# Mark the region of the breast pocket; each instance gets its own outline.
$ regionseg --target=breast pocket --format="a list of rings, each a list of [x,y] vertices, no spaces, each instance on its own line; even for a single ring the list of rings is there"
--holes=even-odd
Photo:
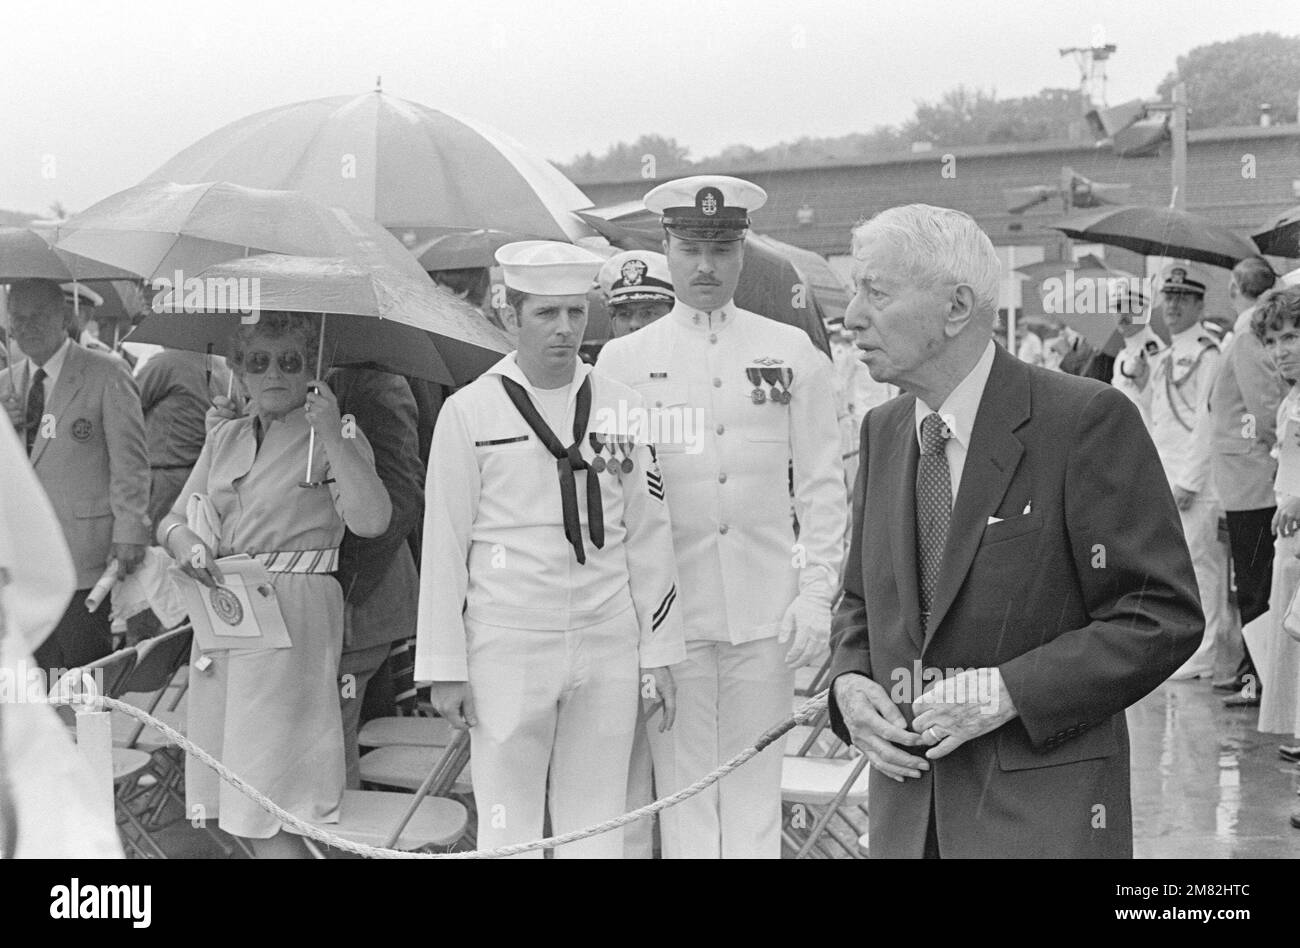
[[[688,392],[685,384],[663,380],[650,380],[636,385],[635,390],[642,396],[650,429],[646,433],[659,454],[679,454],[685,452],[689,440],[688,433],[695,431],[700,420],[691,418],[692,409],[688,402]]]
[[[1030,534],[1041,529],[1044,522],[1043,513],[1038,510],[1031,513],[1009,518],[993,523],[987,524],[980,543],[981,548],[987,546]]]

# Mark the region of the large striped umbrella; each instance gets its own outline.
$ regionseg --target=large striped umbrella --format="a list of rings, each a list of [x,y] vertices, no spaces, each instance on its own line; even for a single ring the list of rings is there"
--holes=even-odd
[[[146,180],[190,183],[221,180],[259,188],[297,190],[380,223],[394,232],[412,232],[417,240],[434,236],[422,228],[490,228],[542,239],[572,240],[592,233],[570,212],[591,206],[591,201],[549,162],[508,136],[481,123],[376,91],[358,96],[340,96],[300,102],[263,111],[228,124],[181,151]]]

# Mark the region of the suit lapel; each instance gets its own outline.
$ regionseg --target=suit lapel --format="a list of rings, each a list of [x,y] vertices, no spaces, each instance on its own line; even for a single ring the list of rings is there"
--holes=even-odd
[[[1024,451],[1023,445],[1013,433],[1030,416],[1028,371],[1016,360],[998,346],[976,417],[953,511],[930,619],[925,635],[923,648],[928,646],[965,581],[982,538],[988,517],[996,511],[1014,475]]]
[[[903,463],[902,474],[887,488],[888,500],[886,510],[894,512],[888,517],[891,554],[903,623],[908,634],[919,650],[924,642],[921,628],[916,553],[915,504],[915,482],[919,451],[914,425],[915,397],[907,396],[898,407],[893,435],[885,450],[901,452]]]
[[[83,385],[81,349],[74,341],[69,347],[64,359],[64,363],[56,381],[45,411],[54,418],[57,427],[66,409]],[[45,427],[43,421],[33,448],[31,462],[34,467],[38,463],[51,439],[45,438],[43,431]]]

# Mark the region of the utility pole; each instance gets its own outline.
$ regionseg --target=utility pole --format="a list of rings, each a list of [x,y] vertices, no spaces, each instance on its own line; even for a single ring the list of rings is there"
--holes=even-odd
[[[1185,210],[1187,185],[1187,99],[1185,82],[1178,82],[1174,88],[1172,98],[1171,132],[1172,142],[1172,192],[1171,206],[1177,210]]]

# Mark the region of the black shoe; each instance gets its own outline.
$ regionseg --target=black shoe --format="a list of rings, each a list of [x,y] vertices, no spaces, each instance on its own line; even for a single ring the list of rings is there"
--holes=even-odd
[[[1300,745],[1281,745],[1279,748],[1279,755],[1284,760],[1295,763],[1300,763]]]
[[[1226,708],[1246,708],[1259,707],[1260,701],[1258,694],[1248,696],[1244,692],[1225,699],[1223,703]]]

